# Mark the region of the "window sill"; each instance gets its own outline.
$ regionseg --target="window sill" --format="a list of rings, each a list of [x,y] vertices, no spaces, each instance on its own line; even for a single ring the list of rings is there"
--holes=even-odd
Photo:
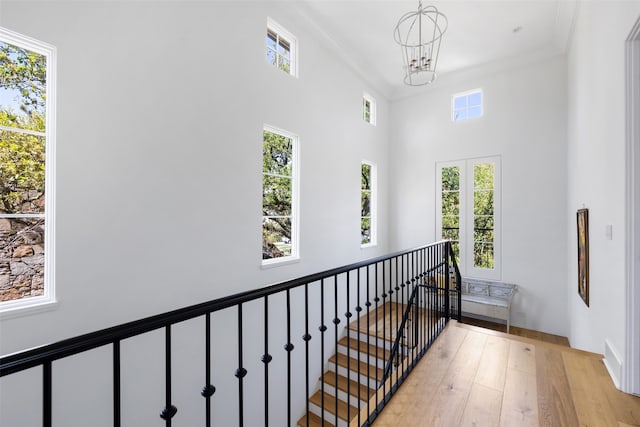
[[[47,300],[35,301],[27,303],[11,304],[9,303],[7,307],[0,307],[0,320],[4,320],[51,311],[57,308],[59,304],[57,300]]]
[[[300,262],[300,258],[296,256],[297,257],[288,257],[280,259],[278,258],[265,261],[262,262],[261,267],[263,269],[267,269],[281,266],[286,265],[294,264]]]
[[[361,249],[365,249],[373,247],[376,247],[377,245],[377,243],[369,243],[367,244],[361,245],[360,247]]]

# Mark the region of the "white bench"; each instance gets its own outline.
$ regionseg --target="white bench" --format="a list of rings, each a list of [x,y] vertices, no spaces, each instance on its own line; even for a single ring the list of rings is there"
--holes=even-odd
[[[472,314],[505,320],[508,334],[510,325],[510,312],[513,295],[517,288],[515,284],[486,280],[467,278],[462,278],[462,313]]]

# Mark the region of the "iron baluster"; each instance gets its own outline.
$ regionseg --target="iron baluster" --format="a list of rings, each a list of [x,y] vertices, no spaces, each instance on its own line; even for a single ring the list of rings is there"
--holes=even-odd
[[[309,307],[308,288],[308,284],[305,284],[304,288],[305,300],[305,335],[302,337],[305,342],[305,385],[306,407],[306,412],[307,416],[306,421],[306,427],[309,427],[310,417],[308,416],[309,412],[309,391],[310,387],[309,372],[309,341],[311,340],[311,336],[309,333]]]
[[[338,325],[340,322],[338,315],[338,276],[334,274],[334,317],[333,321],[334,325],[334,347],[337,353],[338,345]],[[334,398],[335,410],[335,424],[338,425],[338,393],[336,393]],[[337,388],[338,380],[338,358],[336,353],[335,362],[335,383]],[[347,359],[347,368],[349,364]]]
[[[237,319],[238,327],[238,368],[235,374],[239,381],[238,392],[239,401],[238,399],[239,407],[239,426],[242,427],[244,424],[243,397],[244,396],[243,383],[243,378],[247,375],[247,370],[243,366],[243,312],[242,314],[243,305],[238,303],[238,321]]]
[[[283,347],[287,352],[287,418],[288,424],[286,425],[291,425],[291,353],[294,348],[294,346],[291,341],[291,313],[290,290],[286,290],[286,311],[287,333],[287,344]]]
[[[449,253],[450,241],[446,241],[445,244],[444,258],[445,262],[444,268],[445,270],[444,275],[445,289],[444,293],[445,307],[445,320],[447,323],[450,318],[450,294],[449,296],[450,288],[449,265]]]
[[[348,335],[349,322],[351,317],[350,306],[350,275],[348,271],[346,274],[346,301],[347,311],[345,314],[347,325],[346,324],[347,338],[347,399],[347,420],[351,420],[350,411],[350,397],[351,399],[350,390],[350,359],[351,361],[350,352],[350,341]],[[336,390],[338,389],[338,384],[336,381]],[[336,391],[336,395],[338,394]],[[337,352],[337,346],[336,349]]]
[[[51,361],[48,361],[43,364],[43,427],[52,427],[52,366]]]
[[[206,312],[205,317],[205,385],[200,393],[205,399],[205,421],[206,427],[211,427],[211,398],[217,389],[211,384],[211,362],[212,364],[211,355],[211,314]]]
[[[120,341],[116,340],[113,344],[113,421],[114,427],[121,427],[121,383],[120,360]]]
[[[261,360],[264,365],[264,423],[265,427],[268,427],[269,423],[269,364],[273,358],[269,353],[268,343],[269,331],[269,312],[268,308],[269,304],[268,300],[268,296],[264,296],[264,352]]]
[[[321,333],[321,359],[320,366],[323,366],[325,360],[324,353],[324,342],[325,338],[324,335],[327,329],[326,325],[324,323],[324,279],[321,279],[320,283],[321,305],[321,326],[318,328]],[[325,388],[325,383],[324,378],[321,382],[321,425],[324,426],[325,418],[324,392]]]
[[[360,328],[360,315],[362,308],[360,304],[361,298],[361,270],[359,267],[357,270],[357,291],[356,289],[357,303],[356,309],[357,317],[357,330],[359,334]],[[358,387],[358,391],[357,408],[358,411],[357,416],[358,420],[357,421],[359,426],[361,423],[361,387]],[[358,348],[357,356],[358,360],[357,370],[358,384],[361,380],[361,359],[360,344]],[[348,330],[347,333],[348,339],[350,339],[350,333]],[[356,342],[360,343],[359,335]],[[366,354],[368,355],[369,350],[367,346],[367,350]],[[369,385],[367,383],[367,391]]]
[[[166,427],[171,427],[172,423],[172,418],[177,414],[177,408],[172,403],[171,388],[172,381],[171,352],[171,326],[167,325],[165,328],[165,407],[159,416],[165,420]]]

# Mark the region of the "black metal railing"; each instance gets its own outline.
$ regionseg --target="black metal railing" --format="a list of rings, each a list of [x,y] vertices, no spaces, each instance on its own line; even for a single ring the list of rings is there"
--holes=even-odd
[[[2,384],[4,378],[22,372],[41,369],[42,426],[64,425],[57,421],[62,415],[55,409],[66,396],[60,389],[74,385],[67,377],[63,384],[54,384],[57,364],[71,356],[80,357],[96,349],[109,349],[110,363],[92,368],[100,371],[111,370],[110,401],[83,402],[89,406],[110,405],[113,418],[106,425],[121,426],[137,408],[134,393],[127,393],[126,383],[144,383],[151,380],[128,365],[126,347],[144,335],[162,332],[155,354],[161,355],[163,369],[157,371],[165,390],[154,392],[158,405],[155,420],[168,426],[181,417],[180,425],[309,426],[312,413],[321,421],[342,425],[370,425],[449,320],[460,316],[460,276],[449,240],[348,265],[255,290],[233,295],[120,325],[0,358],[0,386],[7,399],[12,395],[11,387],[20,387],[20,383]],[[204,366],[188,362],[179,343],[197,341],[201,347]],[[202,414],[180,409],[179,402],[195,399],[203,397]],[[184,376],[200,377],[202,382],[185,391],[175,386],[176,380]],[[339,376],[347,376],[346,390],[338,391]],[[340,414],[339,400],[346,401],[347,414]],[[372,396],[362,391],[368,388],[375,390]],[[319,392],[320,403],[311,398]]]

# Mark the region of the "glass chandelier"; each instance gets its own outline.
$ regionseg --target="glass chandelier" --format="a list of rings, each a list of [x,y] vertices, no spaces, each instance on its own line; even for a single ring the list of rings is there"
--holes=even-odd
[[[401,46],[405,71],[404,83],[411,86],[420,86],[432,83],[436,77],[436,69],[442,36],[447,29],[448,21],[445,15],[437,10],[436,6],[429,6],[423,7],[421,0],[417,11],[408,12],[401,17],[395,28],[394,35],[395,41]]]

